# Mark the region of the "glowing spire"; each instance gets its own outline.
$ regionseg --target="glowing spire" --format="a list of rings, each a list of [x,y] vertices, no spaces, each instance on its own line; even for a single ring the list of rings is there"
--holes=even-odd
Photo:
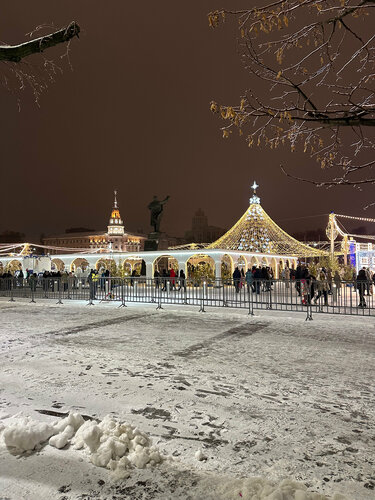
[[[256,194],[256,190],[259,186],[254,179],[254,182],[252,186],[251,187],[253,190],[253,195],[249,200],[250,204],[260,204],[260,199]]]
[[[112,209],[108,227],[108,234],[113,235],[120,235],[124,234],[124,229],[123,222],[121,218],[119,209],[117,201],[117,190],[114,190],[114,204]]]

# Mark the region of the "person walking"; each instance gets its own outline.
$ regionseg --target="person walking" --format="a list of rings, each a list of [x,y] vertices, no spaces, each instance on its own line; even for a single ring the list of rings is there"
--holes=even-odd
[[[261,286],[262,270],[260,266],[257,268],[256,268],[254,273],[253,276],[255,283],[255,288],[256,294],[260,294]]]
[[[301,281],[301,288],[302,304],[305,305],[311,305],[311,277],[308,268],[304,268],[303,271]]]
[[[359,272],[356,279],[357,281],[356,285],[359,293],[360,301],[358,307],[361,308],[365,308],[367,307],[366,302],[364,297],[367,284],[366,268],[362,268]]]
[[[336,269],[334,275],[333,280],[336,288],[336,292],[337,296],[340,296],[341,294],[341,278],[339,273]]]
[[[186,277],[184,272],[182,268],[180,271],[179,278],[179,286],[178,291],[182,290],[180,289],[183,288],[185,292],[186,290]]]
[[[240,271],[238,267],[237,266],[233,273],[233,280],[236,293],[239,293],[240,289],[240,285],[241,275]]]
[[[170,278],[170,290],[176,290],[176,282],[175,277],[176,279],[176,273],[173,267],[170,270],[169,276]]]
[[[300,295],[301,297],[301,284],[302,272],[302,268],[300,264],[298,264],[295,274],[295,287],[299,297]]]
[[[249,295],[250,293],[250,289],[253,293],[254,292],[253,283],[254,279],[253,278],[253,272],[252,272],[249,267],[245,275],[245,278],[247,286],[247,291]]]
[[[168,277],[166,269],[164,268],[162,272],[161,280],[162,286],[161,291],[167,291],[167,283]]]
[[[328,307],[328,287],[326,273],[324,272],[324,268],[322,268],[318,274],[317,277],[317,287],[318,291],[317,295],[314,300],[315,305],[322,295],[323,295],[324,299],[324,305]]]

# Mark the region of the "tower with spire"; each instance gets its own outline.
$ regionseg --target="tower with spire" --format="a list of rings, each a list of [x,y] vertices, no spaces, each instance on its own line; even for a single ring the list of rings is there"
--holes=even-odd
[[[114,194],[114,203],[113,207],[109,221],[108,230],[108,235],[111,236],[123,236],[124,234],[124,227],[123,222],[121,218],[120,213],[118,206],[117,199],[117,192],[115,189]]]

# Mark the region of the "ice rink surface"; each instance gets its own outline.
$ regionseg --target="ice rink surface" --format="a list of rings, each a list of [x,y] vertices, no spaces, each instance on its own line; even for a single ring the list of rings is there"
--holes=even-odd
[[[0,449],[0,499],[23,499],[200,499],[250,498],[246,484],[234,478],[262,477],[277,484],[287,477],[304,483],[308,489],[331,497],[338,491],[351,500],[375,499],[375,323],[372,318],[319,316],[309,323],[300,313],[256,312],[254,318],[239,310],[209,309],[204,314],[189,306],[166,306],[159,312],[152,306],[133,305],[119,310],[114,303],[91,306],[77,302],[61,305],[46,301],[35,304],[19,301],[11,304],[4,299],[0,301],[1,368],[0,373],[0,430],[23,416],[48,422],[71,410],[99,419],[109,414],[136,426],[151,436],[159,450],[173,458],[154,468],[132,470],[128,478],[115,482],[108,470],[93,466],[82,453],[69,447],[59,450],[46,446],[36,452],[20,456],[12,454],[2,441]],[[199,461],[194,456],[199,449],[207,459]]]

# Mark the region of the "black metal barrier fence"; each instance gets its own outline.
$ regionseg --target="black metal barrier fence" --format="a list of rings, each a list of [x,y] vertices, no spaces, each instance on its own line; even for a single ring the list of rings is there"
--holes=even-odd
[[[32,303],[40,299],[53,299],[60,303],[70,300],[85,300],[91,305],[98,301],[116,301],[125,307],[127,302],[155,303],[159,309],[164,304],[181,304],[198,306],[200,311],[205,311],[206,306],[236,308],[246,308],[251,315],[255,309],[261,309],[306,312],[306,320],[311,319],[314,313],[325,313],[349,315],[375,316],[373,285],[372,281],[348,281],[334,282],[311,280],[254,280],[248,283],[245,279],[237,280],[202,280],[182,279],[177,277],[161,278],[128,277],[124,278],[95,277],[91,279],[73,277],[61,278],[42,278],[32,277],[28,279],[8,278],[0,278],[0,296],[9,297],[10,302],[18,298],[30,298]]]

